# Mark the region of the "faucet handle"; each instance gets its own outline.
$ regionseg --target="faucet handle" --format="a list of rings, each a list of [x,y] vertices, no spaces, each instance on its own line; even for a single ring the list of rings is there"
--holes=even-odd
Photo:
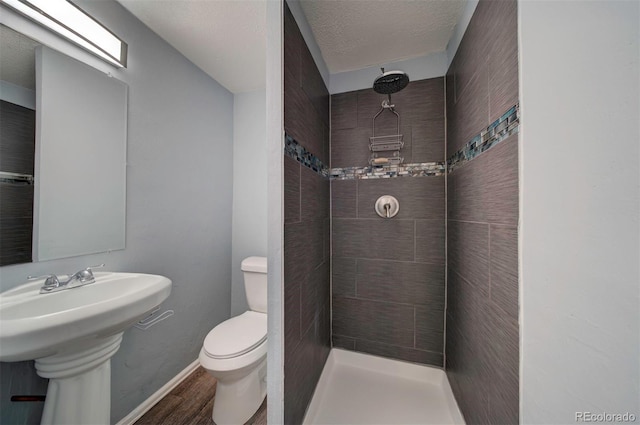
[[[90,266],[87,267],[79,273],[85,276],[90,280],[94,279],[93,273],[93,269],[102,268],[106,265],[103,262],[102,264]]]
[[[58,278],[55,274],[46,274],[48,275],[36,276],[28,276],[27,279],[30,280],[35,280],[43,278],[46,278],[43,285],[43,289],[46,288],[53,288],[58,287],[60,286],[60,282]]]
[[[95,279],[93,273],[91,269],[104,267],[105,263],[93,266],[89,266],[77,272],[70,277],[67,284],[74,284],[74,282],[78,281],[81,283],[93,283]]]
[[[46,275],[36,276],[31,276],[31,275],[26,278],[29,280],[36,280],[44,278],[46,278],[45,283],[45,285],[58,281],[58,277],[54,274],[44,274]]]
[[[105,267],[105,263],[103,263],[101,264],[87,267],[86,270],[91,270],[99,268],[101,268]]]
[[[44,274],[46,275],[36,276],[30,276],[32,275],[27,276],[27,279],[30,280],[35,280],[43,278],[57,277],[56,276],[55,274]]]

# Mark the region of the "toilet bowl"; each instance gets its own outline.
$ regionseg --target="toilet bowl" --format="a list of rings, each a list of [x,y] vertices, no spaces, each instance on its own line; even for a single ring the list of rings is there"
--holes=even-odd
[[[267,259],[263,257],[248,257],[241,264],[249,309],[245,313],[222,322],[209,332],[205,339],[198,359],[205,370],[217,379],[217,384],[212,419],[218,425],[231,425],[244,424],[258,409],[266,396],[267,344]]]

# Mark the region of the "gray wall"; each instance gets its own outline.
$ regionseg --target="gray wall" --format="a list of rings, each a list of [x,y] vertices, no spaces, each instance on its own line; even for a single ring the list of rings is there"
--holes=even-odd
[[[112,360],[112,422],[119,420],[195,359],[207,331],[230,316],[232,167],[233,96],[142,24],[114,1],[84,1],[79,4],[129,44],[129,65],[127,69],[111,70],[112,74],[129,85],[129,106],[126,250],[38,263],[9,266],[0,269],[2,291],[24,282],[27,275],[71,272],[85,266],[104,262],[110,271],[133,271],[166,275],[173,281],[172,294],[162,307],[175,310],[175,315],[146,331],[130,330],[125,333],[122,346]],[[42,384],[29,363],[2,363],[1,379],[2,391],[1,422],[9,424],[38,423],[39,417],[38,406],[34,404],[15,406],[6,400],[13,393],[42,393]]]
[[[285,154],[284,159],[284,397],[284,424],[301,424],[330,349],[330,280],[329,231],[329,179]],[[293,16],[285,4],[284,21],[284,130],[309,152],[319,158],[326,164],[329,151],[329,94]]]
[[[252,92],[234,94],[233,167],[232,283],[231,308],[232,317],[240,314],[248,309],[245,292],[243,276],[240,266],[243,259],[250,256],[267,256],[267,190],[266,129],[266,95],[264,89]]]
[[[518,423],[519,366],[518,335],[518,135],[514,134],[449,173],[447,185],[447,255],[448,261],[446,343],[446,370],[455,396],[467,423]],[[498,1],[480,0],[446,76],[447,98],[447,154],[448,158],[518,102],[518,74],[516,1]]]
[[[267,410],[268,422],[272,424],[284,423],[284,338],[283,307],[284,301],[283,248],[284,244],[283,177],[283,112],[283,64],[282,55],[283,33],[283,0],[267,2],[267,50],[266,79],[269,83],[266,88],[267,116],[266,132],[267,136],[267,182],[268,210],[267,215],[268,271],[268,351]]]
[[[332,325],[334,346],[402,360],[443,366],[445,289],[445,176],[398,176],[394,178],[331,180],[332,218]],[[411,82],[404,90],[391,96],[400,117],[400,124],[405,144],[401,152],[406,164],[443,162],[445,145],[444,112],[444,77]],[[371,88],[331,96],[331,167],[364,167],[370,159],[369,138],[372,134],[372,120],[386,96],[377,94]],[[392,195],[398,199],[400,206],[399,214],[391,219],[380,218],[374,211],[375,202],[381,195]],[[376,135],[397,134],[396,117],[386,110],[376,120]]]
[[[635,414],[635,424],[640,420],[640,187],[640,79],[640,3],[597,1],[586,2],[559,1],[555,2],[523,2],[519,4],[521,69],[520,84],[522,108],[521,155],[521,198],[522,378],[522,424],[565,423],[577,423],[576,412]],[[626,422],[616,418],[599,422]]]

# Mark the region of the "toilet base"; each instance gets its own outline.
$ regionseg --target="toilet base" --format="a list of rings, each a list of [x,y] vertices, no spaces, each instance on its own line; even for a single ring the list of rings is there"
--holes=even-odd
[[[217,383],[214,406],[212,414],[212,418],[216,425],[242,425],[255,414],[264,400],[266,393],[266,384],[267,362],[265,357],[258,367],[254,368],[251,373],[243,377],[225,376],[217,377]]]

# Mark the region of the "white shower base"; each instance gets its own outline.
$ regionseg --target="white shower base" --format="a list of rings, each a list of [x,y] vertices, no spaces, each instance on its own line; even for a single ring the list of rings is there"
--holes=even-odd
[[[308,425],[373,424],[398,425],[413,424],[464,425],[464,420],[458,408],[444,371],[437,368],[408,363],[334,348],[329,355],[303,423]]]

